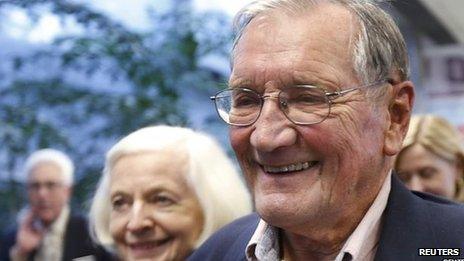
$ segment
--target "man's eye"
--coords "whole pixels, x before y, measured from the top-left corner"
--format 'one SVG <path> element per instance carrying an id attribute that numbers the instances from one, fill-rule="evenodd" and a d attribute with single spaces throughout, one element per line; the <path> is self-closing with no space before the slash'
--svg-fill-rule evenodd
<path id="1" fill-rule="evenodd" d="M 289 88 L 285 90 L 281 97 L 282 99 L 286 100 L 289 105 L 301 105 L 308 106 L 324 104 L 326 103 L 326 97 L 325 93 L 321 90 L 317 88 L 310 88 L 297 87 L 293 88 Z"/>
<path id="2" fill-rule="evenodd" d="M 255 97 L 251 95 L 243 94 L 238 94 L 234 96 L 232 100 L 232 107 L 242 107 L 255 106 L 259 105 L 260 101 L 258 97 Z"/>
<path id="3" fill-rule="evenodd" d="M 318 97 L 313 95 L 304 94 L 296 97 L 289 101 L 292 103 L 296 103 L 313 104 L 317 104 L 325 101 L 322 97 Z"/>

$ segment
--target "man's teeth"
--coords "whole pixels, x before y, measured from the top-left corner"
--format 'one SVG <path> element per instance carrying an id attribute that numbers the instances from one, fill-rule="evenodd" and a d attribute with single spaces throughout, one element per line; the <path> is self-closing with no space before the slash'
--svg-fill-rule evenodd
<path id="1" fill-rule="evenodd" d="M 298 163 L 285 166 L 275 167 L 267 166 L 263 166 L 265 172 L 272 173 L 280 173 L 296 171 L 304 170 L 309 168 L 313 166 L 318 162 L 314 161 L 309 161 L 311 162 Z"/>

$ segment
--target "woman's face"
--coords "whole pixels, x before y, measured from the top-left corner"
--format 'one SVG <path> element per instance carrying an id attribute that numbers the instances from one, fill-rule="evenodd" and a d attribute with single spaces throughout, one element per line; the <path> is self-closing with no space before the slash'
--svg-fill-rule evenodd
<path id="1" fill-rule="evenodd" d="M 196 196 L 185 180 L 185 175 L 188 170 L 188 157 L 186 153 L 171 149 L 160 152 L 145 152 L 124 156 L 116 162 L 111 172 L 110 193 L 112 209 L 110 219 L 110 231 L 120 256 L 124 260 L 184 260 L 194 248 L 197 240 L 202 230 L 204 219 L 201 207 Z"/>
<path id="2" fill-rule="evenodd" d="M 456 165 L 449 161 L 442 158 L 426 149 L 422 145 L 416 144 L 405 149 L 400 153 L 396 164 L 399 177 L 406 185 L 409 189 L 417 191 L 426 192 L 452 199 L 454 198 L 456 191 L 456 183 L 458 175 L 458 169 Z"/>

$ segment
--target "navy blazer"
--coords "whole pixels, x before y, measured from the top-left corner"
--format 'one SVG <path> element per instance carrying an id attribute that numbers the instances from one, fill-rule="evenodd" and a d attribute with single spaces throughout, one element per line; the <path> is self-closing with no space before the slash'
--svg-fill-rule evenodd
<path id="1" fill-rule="evenodd" d="M 396 175 L 392 175 L 391 189 L 384 215 L 384 219 L 375 260 L 442 260 L 446 258 L 455 258 L 464 257 L 464 205 L 423 193 L 409 191 L 398 179 Z M 189 257 L 188 261 L 204 261 L 208 260 L 217 261 L 221 260 L 228 261 L 246 260 L 245 249 L 255 230 L 259 221 L 259 216 L 255 213 L 232 222 L 216 233 Z M 460 256 L 419 256 L 419 248 L 460 248 Z"/>
<path id="2" fill-rule="evenodd" d="M 69 261 L 75 258 L 87 256 L 93 256 L 95 260 L 112 260 L 111 256 L 102 248 L 93 243 L 88 232 L 88 224 L 85 218 L 79 215 L 70 215 L 66 228 L 66 231 L 64 237 L 64 241 L 62 259 L 64 261 Z M 9 261 L 9 251 L 16 241 L 16 236 L 17 228 L 14 228 L 5 235 L 0 246 L 0 261 Z M 33 260 L 34 252 L 28 258 L 28 260 Z"/>

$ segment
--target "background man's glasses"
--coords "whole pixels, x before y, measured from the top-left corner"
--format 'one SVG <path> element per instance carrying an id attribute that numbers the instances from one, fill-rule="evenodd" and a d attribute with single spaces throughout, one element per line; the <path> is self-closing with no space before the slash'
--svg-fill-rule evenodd
<path id="1" fill-rule="evenodd" d="M 31 191 L 36 192 L 40 191 L 41 188 L 43 188 L 49 191 L 54 191 L 62 186 L 62 183 L 58 182 L 32 182 L 27 184 L 27 188 Z"/>
<path id="2" fill-rule="evenodd" d="M 348 93 L 359 89 L 383 84 L 387 82 L 392 83 L 391 79 L 362 86 L 334 92 L 328 92 L 322 88 L 310 85 L 298 85 L 282 89 L 277 95 L 262 95 L 253 90 L 245 88 L 232 88 L 218 92 L 215 96 L 209 97 L 214 101 L 217 112 L 221 119 L 227 123 L 234 126 L 248 126 L 254 124 L 259 117 L 265 99 L 269 98 L 278 100 L 279 106 L 282 111 L 291 122 L 298 125 L 309 125 L 321 123 L 330 115 L 331 106 L 335 99 Z"/>

